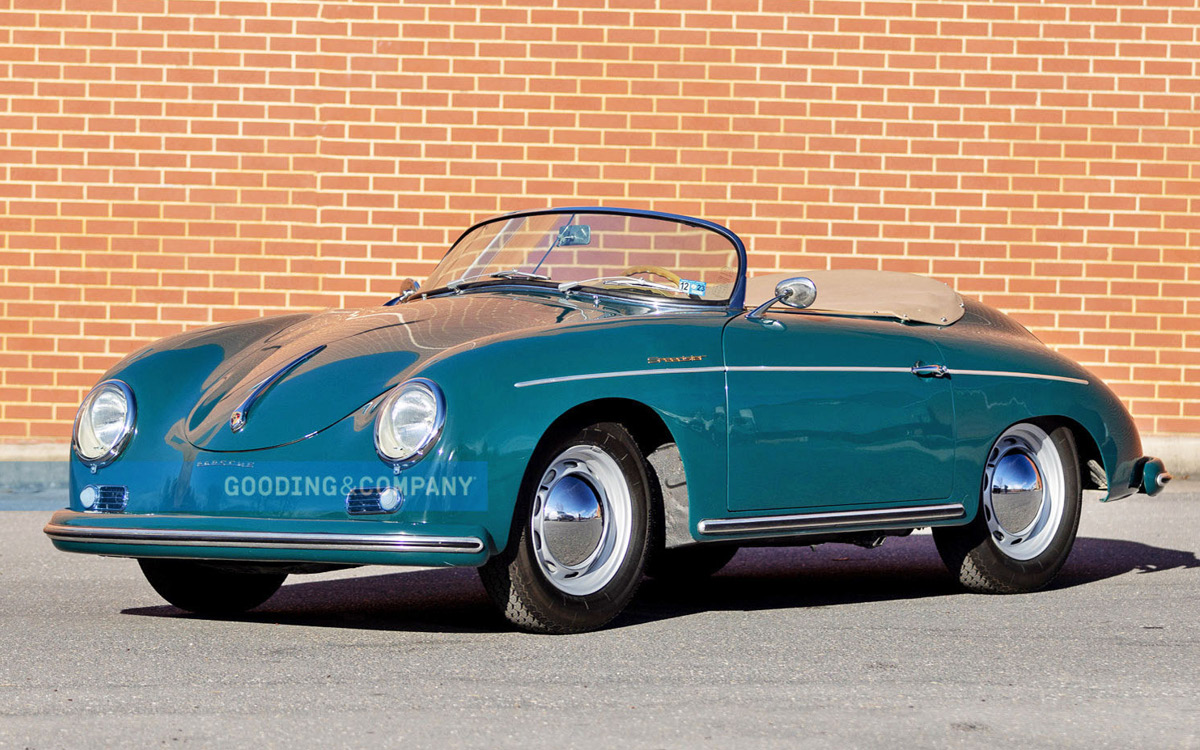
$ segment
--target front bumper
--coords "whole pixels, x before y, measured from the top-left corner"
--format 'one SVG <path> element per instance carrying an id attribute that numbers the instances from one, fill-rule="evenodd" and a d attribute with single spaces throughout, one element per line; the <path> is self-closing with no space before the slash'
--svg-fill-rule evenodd
<path id="1" fill-rule="evenodd" d="M 477 527 L 429 528 L 422 524 L 372 524 L 373 531 L 389 525 L 397 529 L 365 534 L 360 523 L 352 522 L 142 514 L 98 514 L 64 510 L 56 512 L 44 530 L 57 548 L 64 551 L 126 557 L 156 557 L 358 565 L 479 566 L 487 560 L 490 545 L 486 531 Z"/>

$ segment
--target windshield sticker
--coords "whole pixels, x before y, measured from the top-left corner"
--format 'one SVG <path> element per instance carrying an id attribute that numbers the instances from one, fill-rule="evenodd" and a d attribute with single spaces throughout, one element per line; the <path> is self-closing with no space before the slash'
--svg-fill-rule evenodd
<path id="1" fill-rule="evenodd" d="M 706 282 L 680 278 L 678 286 L 680 291 L 688 294 L 703 295 L 705 294 L 707 286 Z"/>

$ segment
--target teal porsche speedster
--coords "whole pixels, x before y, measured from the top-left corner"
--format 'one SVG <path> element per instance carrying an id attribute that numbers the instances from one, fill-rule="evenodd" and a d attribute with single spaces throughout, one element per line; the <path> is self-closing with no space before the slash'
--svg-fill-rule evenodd
<path id="1" fill-rule="evenodd" d="M 747 278 L 746 248 L 734 232 L 706 220 L 646 211 L 596 207 L 525 211 L 483 221 L 461 234 L 422 287 L 408 279 L 399 296 L 373 308 L 288 314 L 204 328 L 155 342 L 117 363 L 85 397 L 74 424 L 69 507 L 54 514 L 45 531 L 62 551 L 137 558 L 151 586 L 176 607 L 203 614 L 233 615 L 266 602 L 288 575 L 364 565 L 474 566 L 507 620 L 529 631 L 563 633 L 599 628 L 626 608 L 644 576 L 694 580 L 717 572 L 742 546 L 847 542 L 870 546 L 926 526 L 951 572 L 971 591 L 1028 592 L 1048 584 L 1065 562 L 1076 535 L 1083 489 L 1100 489 L 1110 501 L 1138 492 L 1156 494 L 1170 478 L 1160 460 L 1143 456 L 1137 429 L 1118 398 L 1089 371 L 1048 349 L 1014 320 L 929 278 L 877 271 L 818 271 Z"/>

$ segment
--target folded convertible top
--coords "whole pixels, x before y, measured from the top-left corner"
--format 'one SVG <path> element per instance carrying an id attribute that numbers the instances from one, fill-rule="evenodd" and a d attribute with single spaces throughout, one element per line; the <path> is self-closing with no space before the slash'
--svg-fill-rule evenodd
<path id="1" fill-rule="evenodd" d="M 943 325 L 953 324 L 964 315 L 962 298 L 948 285 L 928 277 L 896 271 L 853 270 L 820 270 L 766 274 L 747 278 L 745 306 L 752 309 L 773 297 L 776 284 L 785 279 L 801 276 L 808 277 L 815 283 L 817 291 L 816 301 L 808 310 L 843 314 L 893 317 L 906 321 Z"/>

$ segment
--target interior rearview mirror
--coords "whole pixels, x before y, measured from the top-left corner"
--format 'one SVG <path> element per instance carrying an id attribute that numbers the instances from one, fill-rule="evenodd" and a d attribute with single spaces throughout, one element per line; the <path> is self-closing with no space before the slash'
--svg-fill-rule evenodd
<path id="1" fill-rule="evenodd" d="M 586 245 L 590 244 L 590 225 L 576 224 L 560 227 L 558 234 L 557 246 L 573 246 Z"/>
<path id="2" fill-rule="evenodd" d="M 775 295 L 784 305 L 794 308 L 801 309 L 808 308 L 815 302 L 817 295 L 817 290 L 813 281 L 806 277 L 794 277 L 782 281 L 775 287 Z"/>

